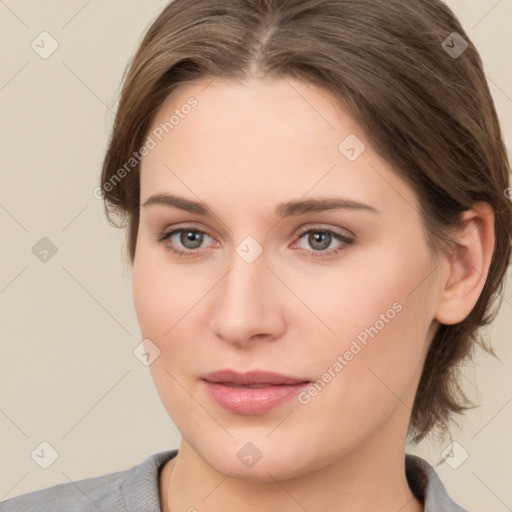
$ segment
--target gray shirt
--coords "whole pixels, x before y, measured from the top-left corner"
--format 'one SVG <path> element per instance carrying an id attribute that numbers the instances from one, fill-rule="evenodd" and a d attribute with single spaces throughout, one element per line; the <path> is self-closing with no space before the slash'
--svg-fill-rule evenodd
<path id="1" fill-rule="evenodd" d="M 72 482 L 67 482 L 31 492 L 0 502 L 0 512 L 161 512 L 159 497 L 159 471 L 167 461 L 177 455 L 178 450 L 171 450 L 157 453 L 149 456 L 142 462 L 128 469 Z M 428 462 L 418 456 L 406 454 L 406 476 L 411 490 L 424 505 L 424 512 L 469 512 L 452 501 L 434 469 Z"/>

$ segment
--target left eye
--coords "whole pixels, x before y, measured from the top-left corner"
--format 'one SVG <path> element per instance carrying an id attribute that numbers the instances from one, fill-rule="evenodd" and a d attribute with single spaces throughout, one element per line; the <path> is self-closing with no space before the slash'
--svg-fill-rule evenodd
<path id="1" fill-rule="evenodd" d="M 328 229 L 310 229 L 299 235 L 299 240 L 303 239 L 307 235 L 308 235 L 306 239 L 308 244 L 315 251 L 323 252 L 330 247 L 333 241 L 344 242 L 345 244 L 349 244 L 353 241 L 337 232 Z"/>
<path id="2" fill-rule="evenodd" d="M 298 234 L 300 240 L 308 234 L 307 242 L 314 250 L 305 249 L 310 257 L 315 258 L 330 258 L 339 254 L 344 251 L 355 242 L 355 240 L 330 229 L 326 228 L 311 228 Z M 333 239 L 341 243 L 339 247 L 329 250 L 325 250 L 330 246 Z"/>

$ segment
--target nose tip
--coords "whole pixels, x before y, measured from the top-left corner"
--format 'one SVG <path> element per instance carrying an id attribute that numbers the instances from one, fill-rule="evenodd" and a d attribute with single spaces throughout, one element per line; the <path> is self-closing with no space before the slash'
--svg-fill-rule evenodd
<path id="1" fill-rule="evenodd" d="M 280 336 L 284 329 L 284 320 L 278 300 L 279 296 L 274 288 L 276 279 L 270 271 L 262 258 L 249 264 L 239 257 L 217 287 L 213 298 L 214 304 L 210 325 L 212 331 L 217 337 L 225 342 L 241 347 L 258 340 L 271 340 Z"/>

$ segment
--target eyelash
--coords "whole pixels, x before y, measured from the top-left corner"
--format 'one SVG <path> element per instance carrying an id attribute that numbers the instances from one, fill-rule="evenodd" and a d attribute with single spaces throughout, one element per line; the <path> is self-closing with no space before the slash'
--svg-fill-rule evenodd
<path id="1" fill-rule="evenodd" d="M 330 258 L 341 253 L 351 245 L 355 243 L 355 240 L 344 236 L 337 232 L 327 228 L 308 228 L 308 229 L 295 233 L 299 240 L 305 235 L 309 233 L 325 233 L 331 236 L 336 240 L 345 244 L 343 247 L 328 251 L 307 251 L 309 256 L 313 258 Z M 187 231 L 199 234 L 203 234 L 212 238 L 214 238 L 205 231 L 191 227 L 181 227 L 168 232 L 162 232 L 157 235 L 156 240 L 158 243 L 162 243 L 170 239 L 175 234 Z M 186 257 L 193 258 L 201 256 L 201 249 L 193 250 L 187 250 L 177 249 L 169 245 L 165 245 L 169 250 L 179 257 Z"/>

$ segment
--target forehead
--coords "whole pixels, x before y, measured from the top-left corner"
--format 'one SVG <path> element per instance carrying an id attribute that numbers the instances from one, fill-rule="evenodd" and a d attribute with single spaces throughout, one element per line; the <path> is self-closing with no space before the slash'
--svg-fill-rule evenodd
<path id="1" fill-rule="evenodd" d="M 365 134 L 333 95 L 318 87 L 292 79 L 258 79 L 243 83 L 211 78 L 181 86 L 173 92 L 157 113 L 148 134 L 155 140 L 155 146 L 142 161 L 141 201 L 150 194 L 179 190 L 192 199 L 193 195 L 226 198 L 223 193 L 236 191 L 242 206 L 244 200 L 258 198 L 262 201 L 275 195 L 273 203 L 306 195 L 328 195 L 339 194 L 373 204 L 381 210 L 393 195 L 410 204 L 415 200 L 410 189 L 374 152 Z M 346 157 L 347 144 L 361 155 L 355 159 Z"/>
<path id="2" fill-rule="evenodd" d="M 327 91 L 314 85 L 290 78 L 272 78 L 252 79 L 242 83 L 220 78 L 211 78 L 179 86 L 167 99 L 157 113 L 152 124 L 153 129 L 169 121 L 173 113 L 179 114 L 172 122 L 173 126 L 172 131 L 185 133 L 187 125 L 193 124 L 195 137 L 200 136 L 203 131 L 209 132 L 209 136 L 218 139 L 226 134 L 246 135 L 258 136 L 253 139 L 255 144 L 265 142 L 270 145 L 274 139 L 271 135 L 279 135 L 279 142 L 288 137 L 297 143 L 293 145 L 324 142 L 323 147 L 336 142 L 340 135 L 358 132 L 361 139 L 365 137 L 362 131 L 342 107 L 342 101 Z M 215 125 L 215 133 L 210 132 L 211 126 Z M 193 107 L 189 107 L 190 103 L 195 103 Z"/>

